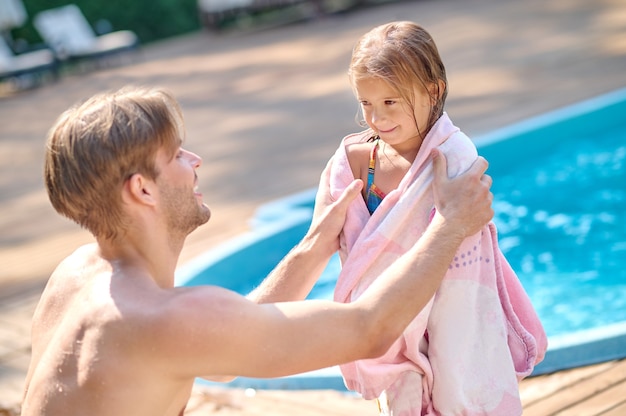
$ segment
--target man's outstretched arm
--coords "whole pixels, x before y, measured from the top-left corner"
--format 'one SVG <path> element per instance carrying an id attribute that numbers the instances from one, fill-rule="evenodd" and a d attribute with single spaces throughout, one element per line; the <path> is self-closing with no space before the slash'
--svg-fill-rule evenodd
<path id="1" fill-rule="evenodd" d="M 362 185 L 361 180 L 355 180 L 344 192 L 338 200 L 334 201 L 329 193 L 317 193 L 312 224 L 306 236 L 282 261 L 274 270 L 247 298 L 259 303 L 300 300 L 306 297 L 324 269 L 329 259 L 338 249 L 339 235 L 343 227 L 348 206 L 360 193 Z M 436 206 L 439 214 L 445 217 L 462 235 L 469 236 L 468 231 L 478 229 L 493 217 L 491 187 L 491 178 L 485 174 L 488 164 L 484 158 L 479 157 L 468 171 L 454 178 L 448 178 L 446 157 L 437 150 L 433 151 L 435 175 L 433 186 Z M 329 189 L 331 158 L 321 176 L 319 189 Z"/>

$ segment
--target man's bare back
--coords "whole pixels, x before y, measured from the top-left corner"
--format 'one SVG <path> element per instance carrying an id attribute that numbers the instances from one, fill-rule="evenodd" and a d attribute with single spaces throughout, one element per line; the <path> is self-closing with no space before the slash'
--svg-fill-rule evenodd
<path id="1" fill-rule="evenodd" d="M 147 324 L 154 312 L 160 310 L 167 291 L 156 286 L 152 279 L 136 275 L 128 279 L 123 268 L 114 272 L 109 263 L 100 258 L 96 244 L 80 248 L 63 262 L 52 275 L 34 317 L 32 363 L 27 379 L 27 385 L 38 386 L 39 391 L 29 391 L 30 395 L 46 401 L 50 414 L 119 415 L 180 415 L 185 406 L 193 384 L 193 379 L 177 379 L 173 374 L 168 376 L 163 360 L 151 360 L 150 350 L 158 346 L 150 343 L 152 327 Z M 95 408 L 97 403 L 107 404 L 105 408 Z M 40 407 L 36 400 L 30 406 Z M 46 383 L 39 383 L 38 378 L 45 379 Z"/>

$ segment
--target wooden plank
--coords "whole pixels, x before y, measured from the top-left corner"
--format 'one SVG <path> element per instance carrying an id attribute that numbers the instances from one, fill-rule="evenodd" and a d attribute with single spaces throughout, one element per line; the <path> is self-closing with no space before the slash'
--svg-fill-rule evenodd
<path id="1" fill-rule="evenodd" d="M 626 403 L 626 378 L 623 381 L 599 393 L 580 403 L 557 414 L 556 416 L 585 416 L 600 415 L 604 416 L 606 412 L 621 404 Z M 621 413 L 621 416 L 625 415 L 626 413 Z"/>
<path id="2" fill-rule="evenodd" d="M 565 386 L 548 397 L 535 403 L 526 407 L 524 412 L 524 416 L 540 416 L 553 415 L 572 407 L 591 398 L 595 395 L 621 382 L 626 379 L 626 359 L 616 362 L 604 371 L 599 373 L 592 377 L 580 380 L 569 386 Z"/>
<path id="3" fill-rule="evenodd" d="M 285 410 L 284 415 L 323 416 L 346 416 L 361 415 L 366 416 L 370 415 L 374 416 L 378 414 L 377 408 L 375 402 L 371 401 L 367 401 L 357 396 L 333 390 L 322 390 L 320 391 L 310 390 L 304 391 L 260 391 L 257 395 L 258 399 L 267 401 L 272 407 L 268 406 L 266 414 L 272 414 L 273 409 L 284 408 Z"/>
<path id="4" fill-rule="evenodd" d="M 606 412 L 601 415 L 602 416 L 622 416 L 626 415 L 626 402 L 623 402 Z"/>
<path id="5" fill-rule="evenodd" d="M 277 390 L 251 390 L 251 394 L 246 394 L 246 390 L 195 387 L 185 413 L 186 416 L 198 416 L 216 413 L 222 416 L 263 416 L 267 415 L 278 416 L 289 416 L 293 415 L 304 416 L 378 416 L 377 407 L 375 401 L 367 401 L 355 395 L 333 390 L 309 390 L 299 391 L 287 390 L 283 391 Z"/>
<path id="6" fill-rule="evenodd" d="M 533 404 L 548 397 L 556 392 L 580 381 L 594 376 L 605 371 L 616 363 L 614 361 L 589 366 L 566 370 L 560 372 L 524 379 L 520 384 L 520 395 L 524 408 L 529 407 Z"/>

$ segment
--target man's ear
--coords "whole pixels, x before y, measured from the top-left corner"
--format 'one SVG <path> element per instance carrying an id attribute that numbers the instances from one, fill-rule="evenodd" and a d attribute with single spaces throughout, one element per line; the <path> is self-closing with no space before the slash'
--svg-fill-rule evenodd
<path id="1" fill-rule="evenodd" d="M 131 176 L 124 184 L 124 198 L 128 198 L 128 201 L 148 205 L 155 205 L 156 203 L 157 187 L 155 182 L 138 173 Z"/>

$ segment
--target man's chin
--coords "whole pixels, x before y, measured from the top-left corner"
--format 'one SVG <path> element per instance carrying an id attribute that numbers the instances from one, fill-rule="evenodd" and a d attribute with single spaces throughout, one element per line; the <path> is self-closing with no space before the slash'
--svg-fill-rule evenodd
<path id="1" fill-rule="evenodd" d="M 203 221 L 201 224 L 201 225 L 207 223 L 210 219 L 212 214 L 208 206 L 204 204 L 203 203 L 202 209 L 203 207 L 203 213 L 202 211 L 203 217 Z"/>
<path id="2" fill-rule="evenodd" d="M 201 226 L 205 224 L 210 220 L 211 216 L 211 212 L 208 207 L 204 205 L 202 210 L 199 215 L 196 228 Z"/>

